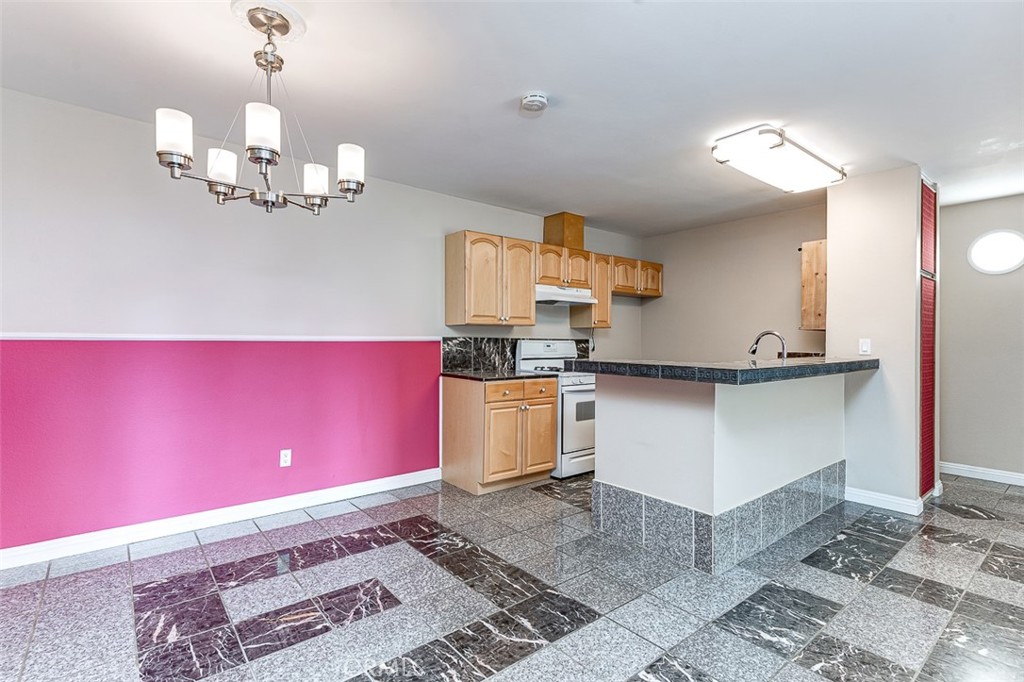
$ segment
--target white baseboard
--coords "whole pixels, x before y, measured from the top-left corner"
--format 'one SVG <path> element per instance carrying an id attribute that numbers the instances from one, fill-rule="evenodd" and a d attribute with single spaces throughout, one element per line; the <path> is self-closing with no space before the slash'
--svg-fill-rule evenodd
<path id="1" fill-rule="evenodd" d="M 942 481 L 936 481 L 934 489 L 932 495 L 934 497 L 939 497 L 943 494 L 944 488 Z"/>
<path id="2" fill-rule="evenodd" d="M 97 531 L 20 546 L 0 549 L 0 567 L 5 569 L 172 535 L 204 528 L 328 503 L 413 485 L 440 480 L 441 468 L 425 470 L 249 503 Z"/>
<path id="3" fill-rule="evenodd" d="M 1024 473 L 1018 473 L 1001 470 L 954 463 L 940 462 L 940 472 L 952 475 L 974 478 L 1020 486 L 1024 486 Z"/>
<path id="4" fill-rule="evenodd" d="M 848 487 L 845 490 L 845 500 L 878 507 L 915 516 L 921 514 L 923 510 L 923 499 L 905 498 Z"/>

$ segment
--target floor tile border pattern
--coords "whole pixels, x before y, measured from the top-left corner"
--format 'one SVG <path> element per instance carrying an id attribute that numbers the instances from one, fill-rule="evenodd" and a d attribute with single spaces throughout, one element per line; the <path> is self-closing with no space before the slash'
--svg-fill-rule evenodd
<path id="1" fill-rule="evenodd" d="M 681 564 L 709 573 L 720 574 L 844 501 L 846 461 L 840 460 L 755 499 L 714 516 L 601 481 L 594 480 L 591 504 L 597 529 L 664 555 Z"/>

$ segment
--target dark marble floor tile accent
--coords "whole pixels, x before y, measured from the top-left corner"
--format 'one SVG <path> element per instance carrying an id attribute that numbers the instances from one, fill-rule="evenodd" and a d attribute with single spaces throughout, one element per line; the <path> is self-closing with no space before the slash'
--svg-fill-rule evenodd
<path id="1" fill-rule="evenodd" d="M 982 571 L 991 575 L 1011 580 L 1020 583 L 1024 583 L 1024 549 L 996 541 L 992 546 L 981 567 Z"/>
<path id="2" fill-rule="evenodd" d="M 335 626 L 344 626 L 361 619 L 400 605 L 400 601 L 377 579 L 371 579 L 345 588 L 314 597 L 313 601 Z"/>
<path id="3" fill-rule="evenodd" d="M 589 512 L 592 508 L 591 495 L 591 488 L 593 480 L 593 474 L 584 474 L 579 476 L 558 480 L 533 488 L 534 491 L 575 506 Z"/>
<path id="4" fill-rule="evenodd" d="M 428 558 L 433 559 L 443 555 L 461 551 L 476 546 L 467 538 L 451 530 L 441 530 L 408 540 L 408 544 Z"/>
<path id="5" fill-rule="evenodd" d="M 499 557 L 477 546 L 473 546 L 461 551 L 440 555 L 434 559 L 436 563 L 460 580 L 466 582 L 491 573 L 507 570 L 509 563 Z"/>
<path id="6" fill-rule="evenodd" d="M 992 540 L 987 539 L 952 530 L 942 528 L 931 525 L 925 525 L 920 532 L 920 537 L 936 542 L 959 547 L 963 549 L 984 554 L 992 547 Z"/>
<path id="7" fill-rule="evenodd" d="M 208 569 L 158 580 L 135 586 L 132 591 L 135 611 L 148 611 L 162 607 L 187 601 L 215 592 L 216 586 L 213 576 Z"/>
<path id="8" fill-rule="evenodd" d="M 921 528 L 922 524 L 878 513 L 872 511 L 867 513 L 851 523 L 845 530 L 851 535 L 882 546 L 899 549 L 909 542 Z"/>
<path id="9" fill-rule="evenodd" d="M 265 613 L 237 624 L 237 631 L 246 657 L 251 661 L 330 631 L 331 627 L 317 607 L 312 601 L 307 600 Z"/>
<path id="10" fill-rule="evenodd" d="M 821 634 L 814 638 L 793 660 L 801 666 L 833 682 L 879 682 L 883 680 L 890 680 L 894 682 L 912 682 L 915 672 L 883 657 L 857 647 L 825 634 Z"/>
<path id="11" fill-rule="evenodd" d="M 974 619 L 954 615 L 922 668 L 918 679 L 923 682 L 1004 681 L 1016 682 L 1024 678 L 1024 634 L 996 627 Z"/>
<path id="12" fill-rule="evenodd" d="M 958 615 L 969 617 L 1002 628 L 1014 630 L 1020 633 L 1024 633 L 1024 608 L 1016 606 L 970 592 L 966 592 L 955 610 Z"/>
<path id="13" fill-rule="evenodd" d="M 350 554 L 355 554 L 386 546 L 401 540 L 382 525 L 350 532 L 343 535 L 336 536 L 335 541 Z"/>
<path id="14" fill-rule="evenodd" d="M 444 639 L 438 639 L 421 646 L 365 672 L 367 677 L 378 682 L 394 682 L 412 680 L 455 682 L 468 682 L 486 679 L 487 674 L 462 657 Z"/>
<path id="15" fill-rule="evenodd" d="M 549 588 L 547 584 L 517 567 L 508 563 L 504 570 L 492 572 L 466 581 L 466 585 L 478 593 L 486 597 L 500 608 L 508 608 Z"/>
<path id="16" fill-rule="evenodd" d="M 789 656 L 801 649 L 815 633 L 821 630 L 843 606 L 802 590 L 771 582 L 762 587 L 747 599 L 714 621 L 715 625 L 756 645 Z"/>
<path id="17" fill-rule="evenodd" d="M 182 638 L 188 637 L 207 630 L 228 625 L 230 621 L 218 594 L 214 593 L 193 600 L 149 610 L 135 610 L 135 626 L 137 643 L 140 650 L 159 645 L 172 643 Z"/>
<path id="18" fill-rule="evenodd" d="M 419 537 L 446 530 L 447 529 L 435 520 L 423 514 L 411 517 L 387 524 L 385 528 L 391 533 L 404 540 L 408 540 Z"/>
<path id="19" fill-rule="evenodd" d="M 346 557 L 348 553 L 335 541 L 331 538 L 325 538 L 298 545 L 279 552 L 279 557 L 286 562 L 289 570 L 294 571 L 308 568 Z"/>
<path id="20" fill-rule="evenodd" d="M 630 678 L 626 682 L 717 682 L 713 677 L 676 656 L 669 654 L 665 654 L 657 659 L 642 671 Z"/>
<path id="21" fill-rule="evenodd" d="M 249 584 L 260 580 L 289 572 L 289 557 L 277 552 L 273 552 L 214 566 L 211 570 L 214 578 L 221 589 L 229 589 Z"/>
<path id="22" fill-rule="evenodd" d="M 495 673 L 519 661 L 546 645 L 547 641 L 527 625 L 504 612 L 500 612 L 485 619 L 475 621 L 460 629 L 447 635 L 444 640 L 466 659 L 487 675 Z"/>
<path id="23" fill-rule="evenodd" d="M 801 562 L 810 566 L 865 583 L 870 582 L 882 569 L 888 560 L 879 562 L 849 553 L 833 547 L 821 547 L 804 558 Z"/>
<path id="24" fill-rule="evenodd" d="M 873 586 L 903 595 L 948 610 L 952 610 L 963 594 L 963 590 L 936 581 L 910 574 L 891 568 L 886 567 L 870 582 Z"/>
<path id="25" fill-rule="evenodd" d="M 987 520 L 1004 520 L 1003 517 L 990 510 L 975 505 L 956 502 L 940 502 L 933 505 L 945 511 L 961 518 Z"/>
<path id="26" fill-rule="evenodd" d="M 198 680 L 230 669 L 247 662 L 232 627 L 223 627 L 218 629 L 208 631 L 189 638 L 147 649 L 139 653 L 139 666 L 142 682 L 161 682 L 185 680 Z"/>
<path id="27" fill-rule="evenodd" d="M 593 609 L 561 593 L 548 589 L 535 596 L 507 609 L 508 614 L 519 621 L 530 630 L 549 642 L 553 642 L 600 618 L 600 614 Z"/>

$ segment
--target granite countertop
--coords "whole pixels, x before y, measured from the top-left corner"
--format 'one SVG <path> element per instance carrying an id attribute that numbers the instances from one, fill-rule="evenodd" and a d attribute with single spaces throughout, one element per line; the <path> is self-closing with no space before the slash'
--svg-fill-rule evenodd
<path id="1" fill-rule="evenodd" d="M 742 385 L 847 373 L 879 369 L 878 358 L 833 358 L 811 357 L 807 358 L 790 358 L 786 360 L 744 360 L 728 362 L 686 362 L 631 360 L 614 361 L 578 360 L 566 362 L 566 368 L 579 372 L 721 384 Z"/>
<path id="2" fill-rule="evenodd" d="M 481 381 L 493 381 L 523 379 L 546 378 L 557 377 L 557 373 L 531 373 L 525 374 L 512 372 L 471 370 L 460 370 L 456 371 L 443 371 L 441 375 L 447 377 Z"/>

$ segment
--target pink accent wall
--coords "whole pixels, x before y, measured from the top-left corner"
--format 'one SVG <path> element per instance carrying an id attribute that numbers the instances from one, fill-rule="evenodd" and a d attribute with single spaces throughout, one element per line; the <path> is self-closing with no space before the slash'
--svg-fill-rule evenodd
<path id="1" fill-rule="evenodd" d="M 0 547 L 8 547 L 438 467 L 440 343 L 434 342 L 1 341 L 0 346 Z M 293 448 L 292 468 L 278 468 L 278 451 Z"/>

